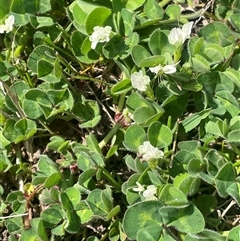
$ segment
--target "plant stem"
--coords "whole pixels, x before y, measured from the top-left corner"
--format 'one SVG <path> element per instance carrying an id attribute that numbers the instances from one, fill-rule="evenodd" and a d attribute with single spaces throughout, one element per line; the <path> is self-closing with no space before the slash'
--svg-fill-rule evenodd
<path id="1" fill-rule="evenodd" d="M 163 1 L 159 2 L 159 6 L 162 7 L 166 6 L 171 0 L 161 0 Z"/>
<path id="2" fill-rule="evenodd" d="M 125 95 L 127 94 L 123 93 L 125 94 L 121 94 L 119 98 L 118 105 L 118 110 L 120 113 L 123 109 L 124 104 L 125 100 Z"/>
<path id="3" fill-rule="evenodd" d="M 116 123 L 114 127 L 112 129 L 104 138 L 99 144 L 100 149 L 102 149 L 111 139 L 116 133 L 118 129 L 119 129 L 121 125 L 118 123 Z"/>
<path id="4" fill-rule="evenodd" d="M 116 189 L 121 190 L 121 186 L 111 175 L 106 169 L 102 168 L 101 167 L 102 171 L 102 172 L 106 179 L 114 185 Z"/>

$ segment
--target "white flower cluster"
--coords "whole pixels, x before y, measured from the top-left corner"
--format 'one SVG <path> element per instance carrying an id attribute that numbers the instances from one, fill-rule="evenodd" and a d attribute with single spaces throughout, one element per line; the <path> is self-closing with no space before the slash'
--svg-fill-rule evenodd
<path id="1" fill-rule="evenodd" d="M 190 38 L 191 30 L 192 30 L 193 22 L 188 22 L 188 23 L 183 25 L 182 29 L 180 28 L 175 28 L 171 29 L 171 30 L 168 36 L 168 40 L 171 45 L 182 46 L 185 41 L 185 40 Z"/>
<path id="2" fill-rule="evenodd" d="M 110 36 L 112 28 L 109 26 L 104 27 L 96 26 L 93 28 L 94 32 L 90 35 L 89 39 L 91 42 L 91 48 L 94 49 L 95 49 L 98 43 L 108 42 L 110 40 Z"/>
<path id="3" fill-rule="evenodd" d="M 145 141 L 142 146 L 141 144 L 138 149 L 140 155 L 142 156 L 143 160 L 148 161 L 152 159 L 158 159 L 164 156 L 164 153 L 162 151 L 155 147 L 151 145 L 152 144 L 148 141 Z"/>
<path id="4" fill-rule="evenodd" d="M 156 74 L 160 74 L 158 73 L 162 74 L 162 73 L 166 74 L 170 74 L 175 73 L 177 69 L 176 68 L 176 67 L 179 62 L 176 63 L 172 65 L 168 65 L 162 66 L 163 65 L 158 65 L 154 67 L 150 67 L 149 70 L 154 73 Z"/>
<path id="5" fill-rule="evenodd" d="M 142 193 L 142 194 L 146 201 L 147 200 L 157 200 L 157 197 L 155 196 L 157 193 L 157 189 L 154 185 L 150 185 L 146 187 L 148 188 L 146 190 L 140 183 L 136 182 L 137 188 L 133 188 L 133 191 L 135 191 L 139 193 L 143 192 Z"/>
<path id="6" fill-rule="evenodd" d="M 149 76 L 142 74 L 144 73 L 140 70 L 139 72 L 136 72 L 131 75 L 131 81 L 133 88 L 134 88 L 140 91 L 146 91 L 147 89 L 148 84 L 150 83 L 150 79 Z"/>
<path id="7" fill-rule="evenodd" d="M 8 33 L 12 31 L 13 29 L 13 27 L 15 19 L 13 15 L 10 15 L 6 20 L 5 18 L 5 22 L 4 24 L 0 24 L 0 34 L 3 34 L 4 32 Z"/>

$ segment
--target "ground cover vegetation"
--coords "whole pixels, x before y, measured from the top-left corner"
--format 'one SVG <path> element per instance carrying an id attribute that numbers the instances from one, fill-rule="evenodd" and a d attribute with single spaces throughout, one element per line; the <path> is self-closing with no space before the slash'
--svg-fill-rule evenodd
<path id="1" fill-rule="evenodd" d="M 1 0 L 0 6 L 0 240 L 23 241 L 74 240 L 101 241 L 106 240 L 169 241 L 193 240 L 240 241 L 240 178 L 240 105 L 240 0 L 213 0 L 209 1 L 179 0 Z"/>

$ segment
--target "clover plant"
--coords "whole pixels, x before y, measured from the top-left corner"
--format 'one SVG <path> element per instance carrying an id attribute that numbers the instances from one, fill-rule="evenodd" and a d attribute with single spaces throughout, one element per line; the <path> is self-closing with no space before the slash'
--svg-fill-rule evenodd
<path id="1" fill-rule="evenodd" d="M 0 5 L 0 221 L 0 239 L 13 241 L 52 240 L 122 241 L 127 240 L 147 241 L 200 240 L 231 241 L 240 240 L 240 178 L 240 5 L 240 1 L 214 0 L 209 1 L 175 0 L 51 0 L 1 0 Z"/>

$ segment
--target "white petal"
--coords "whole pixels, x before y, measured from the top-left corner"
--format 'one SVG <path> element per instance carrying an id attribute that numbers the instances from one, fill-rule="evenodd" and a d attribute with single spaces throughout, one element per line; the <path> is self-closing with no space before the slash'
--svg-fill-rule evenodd
<path id="1" fill-rule="evenodd" d="M 191 30 L 192 32 L 192 27 L 194 22 L 189 22 L 185 24 L 184 24 L 182 28 L 182 31 L 184 42 L 185 40 L 190 38 Z"/>
<path id="2" fill-rule="evenodd" d="M 133 88 L 134 88 L 140 91 L 145 91 L 147 90 L 147 86 L 150 82 L 150 80 L 149 76 L 145 75 L 144 76 L 141 70 L 138 72 L 136 72 L 131 75 L 131 81 Z"/>
<path id="3" fill-rule="evenodd" d="M 176 72 L 176 66 L 172 65 L 167 65 L 163 67 L 163 72 L 166 74 L 171 74 Z"/>
<path id="4" fill-rule="evenodd" d="M 13 15 L 10 15 L 5 21 L 5 29 L 6 33 L 11 32 L 13 29 L 14 21 L 15 19 Z"/>
<path id="5" fill-rule="evenodd" d="M 100 43 L 107 42 L 110 40 L 111 29 L 113 29 L 109 26 L 104 27 L 96 26 L 92 29 L 94 30 L 92 34 L 89 36 L 89 40 L 92 42 L 91 47 L 93 49 L 95 49 L 97 44 L 100 42 Z"/>
<path id="6" fill-rule="evenodd" d="M 132 188 L 133 191 L 140 192 L 142 192 L 146 189 L 143 187 L 144 186 L 139 183 L 137 181 L 136 183 L 138 187 L 136 188 Z"/>
<path id="7" fill-rule="evenodd" d="M 0 27 L 0 34 L 4 33 L 5 31 L 5 25 L 1 24 Z"/>
<path id="8" fill-rule="evenodd" d="M 143 196 L 147 199 L 145 200 L 154 200 L 158 199 L 154 196 L 156 194 L 157 190 L 157 188 L 153 185 L 148 186 L 147 189 L 143 192 Z"/>
<path id="9" fill-rule="evenodd" d="M 158 74 L 161 69 L 162 71 L 162 66 L 160 65 L 158 65 L 154 67 L 150 67 L 149 70 L 153 73 Z"/>
<path id="10" fill-rule="evenodd" d="M 162 151 L 155 147 L 151 145 L 152 144 L 148 141 L 145 141 L 142 146 L 141 144 L 138 149 L 139 154 L 142 155 L 143 160 L 147 161 L 151 159 L 158 159 L 164 156 L 164 153 Z"/>
<path id="11" fill-rule="evenodd" d="M 171 45 L 179 44 L 182 43 L 182 34 L 181 29 L 177 28 L 173 28 L 170 32 L 168 36 L 168 40 Z"/>

